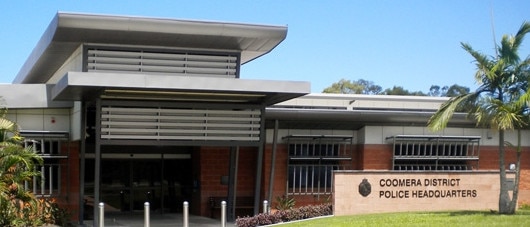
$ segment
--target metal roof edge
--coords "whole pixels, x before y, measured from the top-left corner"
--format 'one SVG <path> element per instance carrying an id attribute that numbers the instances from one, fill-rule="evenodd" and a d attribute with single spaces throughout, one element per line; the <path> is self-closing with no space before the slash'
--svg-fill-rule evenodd
<path id="1" fill-rule="evenodd" d="M 0 86 L 0 96 L 3 100 L 5 102 L 5 106 L 9 109 L 20 109 L 43 108 L 68 108 L 73 107 L 73 102 L 69 101 L 55 101 L 51 100 L 51 91 L 52 85 L 44 84 L 4 84 Z"/>
<path id="2" fill-rule="evenodd" d="M 185 37 L 196 36 L 207 37 L 210 41 L 206 40 L 196 42 L 191 48 L 201 47 L 206 49 L 215 48 L 210 42 L 220 36 L 232 41 L 228 43 L 216 43 L 217 46 L 222 46 L 229 50 L 236 50 L 241 52 L 243 64 L 266 54 L 273 50 L 287 37 L 287 26 L 205 21 L 183 20 L 164 18 L 157 18 L 133 16 L 123 16 L 96 14 L 61 12 L 57 12 L 40 39 L 12 82 L 17 84 L 26 83 L 43 83 L 49 79 L 45 78 L 56 68 L 60 67 L 65 59 L 82 43 L 108 43 L 130 45 L 143 45 L 153 45 L 153 41 L 146 39 L 133 38 L 130 33 L 149 35 L 166 35 L 178 37 Z M 120 35 L 112 40 L 123 40 L 123 43 L 115 43 L 110 40 L 104 40 L 97 36 L 102 32 L 113 34 L 120 31 Z M 166 36 L 165 41 L 159 41 L 161 46 L 173 47 L 177 44 Z M 48 68 L 48 72 L 40 72 L 44 67 Z M 57 49 L 62 48 L 63 52 L 58 54 Z M 186 43 L 178 47 L 187 48 Z M 114 37 L 109 35 L 104 37 Z M 56 54 L 50 57 L 52 53 Z"/>
<path id="3" fill-rule="evenodd" d="M 312 93 L 299 98 L 316 99 L 329 99 L 352 100 L 381 100 L 404 101 L 421 101 L 442 102 L 446 101 L 450 99 L 450 97 L 443 97 L 421 96 L 415 96 L 393 95 L 378 95 L 356 94 L 343 94 L 321 93 Z"/>
<path id="4" fill-rule="evenodd" d="M 17 84 L 25 83 L 27 81 L 32 78 L 26 78 L 34 68 L 33 66 L 38 62 L 43 54 L 50 45 L 57 30 L 59 18 L 59 14 L 56 14 L 46 29 L 34 48 L 16 76 L 12 83 Z"/>

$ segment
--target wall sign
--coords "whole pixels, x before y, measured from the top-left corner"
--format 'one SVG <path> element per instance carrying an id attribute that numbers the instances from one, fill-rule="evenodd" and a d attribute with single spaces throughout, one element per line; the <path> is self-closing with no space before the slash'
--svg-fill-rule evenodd
<path id="1" fill-rule="evenodd" d="M 499 173 L 495 171 L 449 172 L 402 172 L 380 171 L 335 171 L 334 176 L 334 215 L 348 215 L 352 214 L 410 211 L 472 210 L 484 210 L 491 209 L 496 210 L 498 206 L 499 184 Z"/>

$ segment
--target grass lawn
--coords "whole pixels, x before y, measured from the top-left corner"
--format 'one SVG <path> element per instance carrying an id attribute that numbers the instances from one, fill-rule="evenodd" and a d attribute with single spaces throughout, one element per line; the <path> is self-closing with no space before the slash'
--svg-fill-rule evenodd
<path id="1" fill-rule="evenodd" d="M 515 215 L 501 215 L 486 211 L 465 211 L 443 212 L 420 212 L 398 213 L 373 214 L 365 215 L 342 216 L 338 217 L 329 217 L 311 220 L 292 223 L 281 225 L 283 227 L 293 227 L 302 226 L 306 227 L 313 226 L 338 226 L 336 227 L 365 226 L 442 226 L 446 227 L 461 226 L 507 226 L 511 227 L 522 226 L 530 226 L 530 209 L 519 210 Z"/>

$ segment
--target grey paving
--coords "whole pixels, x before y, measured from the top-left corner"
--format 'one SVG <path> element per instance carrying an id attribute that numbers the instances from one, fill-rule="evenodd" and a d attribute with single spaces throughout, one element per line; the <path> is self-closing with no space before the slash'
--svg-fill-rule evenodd
<path id="1" fill-rule="evenodd" d="M 104 226 L 107 227 L 144 227 L 144 218 L 143 213 L 128 213 L 126 214 L 105 214 L 105 221 Z M 167 214 L 151 214 L 151 219 L 149 223 L 151 227 L 179 226 L 183 226 L 183 217 L 181 213 L 169 213 Z M 189 216 L 189 227 L 221 227 L 221 221 L 216 219 L 198 216 Z M 84 221 L 84 225 L 79 226 L 93 227 L 93 223 L 92 220 Z M 227 222 L 226 225 L 227 227 L 231 227 L 235 226 L 233 222 Z"/>

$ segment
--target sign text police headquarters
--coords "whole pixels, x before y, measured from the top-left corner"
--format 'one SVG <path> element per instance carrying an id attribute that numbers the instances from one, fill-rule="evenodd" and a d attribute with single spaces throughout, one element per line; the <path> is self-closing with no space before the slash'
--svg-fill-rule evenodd
<path id="1" fill-rule="evenodd" d="M 498 197 L 500 190 L 498 171 L 450 172 L 412 172 L 370 171 L 336 171 L 334 175 L 334 214 L 339 216 L 355 214 L 410 211 L 432 211 L 455 210 L 475 210 L 498 209 Z"/>
<path id="2" fill-rule="evenodd" d="M 473 198 L 477 197 L 477 190 L 473 189 L 461 189 L 460 184 L 462 183 L 460 178 L 387 178 L 379 179 L 378 185 L 380 185 L 379 198 L 386 198 L 391 199 L 396 198 L 400 199 L 411 198 L 464 198 L 468 197 Z"/>

